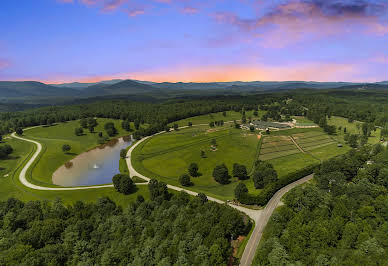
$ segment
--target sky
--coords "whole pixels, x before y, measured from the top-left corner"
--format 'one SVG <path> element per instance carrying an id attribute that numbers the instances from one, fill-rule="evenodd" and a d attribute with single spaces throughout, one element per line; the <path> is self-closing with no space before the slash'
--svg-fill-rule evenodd
<path id="1" fill-rule="evenodd" d="M 190 0 L 0 0 L 0 80 L 35 80 L 49 83 L 78 82 L 93 82 L 117 78 L 155 81 L 186 82 L 231 81 L 283 81 L 290 80 L 371 82 L 388 80 L 388 1 L 382 0 L 211 0 L 204 1 Z"/>

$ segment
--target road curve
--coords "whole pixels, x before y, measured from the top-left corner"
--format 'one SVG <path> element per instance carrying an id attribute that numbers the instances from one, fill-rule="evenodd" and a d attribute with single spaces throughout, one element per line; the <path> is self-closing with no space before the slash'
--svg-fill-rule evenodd
<path id="1" fill-rule="evenodd" d="M 278 205 L 283 195 L 293 188 L 312 179 L 314 175 L 310 174 L 312 175 L 307 176 L 296 181 L 288 185 L 277 191 L 267 204 L 258 220 L 256 222 L 256 226 L 251 236 L 245 249 L 242 257 L 240 261 L 240 266 L 247 266 L 251 265 L 253 260 L 259 243 L 263 233 L 263 231 L 271 216 L 273 212 Z"/>
<path id="2" fill-rule="evenodd" d="M 254 210 L 228 203 L 227 204 L 228 205 L 246 214 L 255 221 L 255 227 L 253 232 L 244 251 L 243 255 L 240 261 L 240 266 L 249 266 L 252 262 L 258 245 L 262 236 L 263 231 L 271 216 L 274 210 L 280 201 L 281 197 L 291 189 L 298 185 L 308 181 L 312 179 L 313 175 L 309 175 L 290 184 L 277 191 L 266 206 L 264 210 Z M 113 187 L 113 184 L 91 186 L 69 187 L 45 187 L 36 185 L 29 182 L 26 177 L 27 171 L 38 157 L 42 149 L 42 146 L 39 142 L 18 136 L 14 132 L 10 135 L 14 138 L 29 142 L 35 144 L 37 148 L 33 155 L 24 166 L 19 175 L 20 182 L 25 186 L 32 189 L 51 191 L 63 191 L 80 190 Z M 146 185 L 150 179 L 136 171 L 133 166 L 131 160 L 132 151 L 142 142 L 156 135 L 165 133 L 165 131 L 143 138 L 129 148 L 126 161 L 129 169 L 130 176 L 137 176 L 147 181 L 147 183 L 141 183 L 136 185 Z M 167 185 L 168 188 L 178 191 L 183 191 L 194 196 L 199 194 L 196 192 L 171 185 Z M 226 204 L 224 201 L 211 197 L 207 197 L 208 200 L 216 202 L 220 204 Z M 36 127 L 32 127 L 24 130 L 32 129 Z M 182 128 L 186 128 L 189 126 L 179 127 Z"/>
<path id="3" fill-rule="evenodd" d="M 26 175 L 27 171 L 39 155 L 42 149 L 42 145 L 39 142 L 18 136 L 14 133 L 10 134 L 14 138 L 29 142 L 34 144 L 37 146 L 37 150 L 35 151 L 33 155 L 25 165 L 19 175 L 19 179 L 22 184 L 27 187 L 32 189 L 39 190 L 61 191 L 72 190 L 78 190 L 91 189 L 102 188 L 113 187 L 113 185 L 112 184 L 106 185 L 90 186 L 70 187 L 45 187 L 36 185 L 31 183 L 27 180 Z"/>

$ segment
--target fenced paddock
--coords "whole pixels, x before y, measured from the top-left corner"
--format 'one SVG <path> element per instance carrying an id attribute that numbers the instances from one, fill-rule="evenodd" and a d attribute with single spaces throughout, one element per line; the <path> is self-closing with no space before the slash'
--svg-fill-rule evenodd
<path id="1" fill-rule="evenodd" d="M 321 147 L 335 143 L 335 141 L 328 135 L 322 132 L 307 132 L 305 133 L 295 134 L 292 136 L 294 139 L 298 144 L 304 151 L 308 151 Z"/>
<path id="2" fill-rule="evenodd" d="M 301 152 L 298 149 L 288 136 L 268 136 L 263 139 L 263 143 L 261 147 L 259 159 L 262 160 L 269 160 L 286 156 L 299 153 Z"/>

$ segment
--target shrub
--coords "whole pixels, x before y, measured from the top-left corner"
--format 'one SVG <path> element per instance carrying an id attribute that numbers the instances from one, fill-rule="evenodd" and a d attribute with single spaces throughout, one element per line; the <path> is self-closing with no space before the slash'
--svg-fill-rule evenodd
<path id="1" fill-rule="evenodd" d="M 208 200 L 207 196 L 203 193 L 199 193 L 197 196 L 201 201 L 202 203 L 206 203 Z"/>
<path id="2" fill-rule="evenodd" d="M 62 147 L 62 151 L 66 153 L 70 151 L 71 150 L 71 146 L 67 144 L 64 144 Z"/>
<path id="3" fill-rule="evenodd" d="M 76 136 L 80 136 L 83 135 L 83 129 L 81 128 L 76 128 L 75 130 L 75 134 Z"/>
<path id="4" fill-rule="evenodd" d="M 199 175 L 198 171 L 199 169 L 197 164 L 195 163 L 191 163 L 188 168 L 188 170 L 189 174 L 193 177 L 197 177 Z"/>
<path id="5" fill-rule="evenodd" d="M 190 179 L 190 176 L 188 174 L 184 174 L 180 176 L 179 181 L 182 186 L 186 186 L 187 187 L 192 185 L 192 183 Z"/>
<path id="6" fill-rule="evenodd" d="M 123 160 L 124 158 L 125 160 L 127 153 L 126 149 L 121 149 L 120 152 L 120 156 Z"/>
<path id="7" fill-rule="evenodd" d="M 20 136 L 23 135 L 23 129 L 19 127 L 16 129 L 16 134 Z"/>

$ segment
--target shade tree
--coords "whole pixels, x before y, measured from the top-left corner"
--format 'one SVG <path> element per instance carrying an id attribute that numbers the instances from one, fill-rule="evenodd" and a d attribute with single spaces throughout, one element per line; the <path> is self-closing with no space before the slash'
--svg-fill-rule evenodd
<path id="1" fill-rule="evenodd" d="M 228 184 L 230 179 L 230 175 L 229 174 L 228 169 L 225 164 L 220 164 L 222 165 L 217 165 L 214 169 L 212 174 L 215 181 L 221 184 Z"/>

